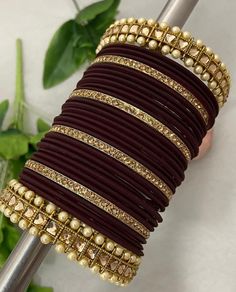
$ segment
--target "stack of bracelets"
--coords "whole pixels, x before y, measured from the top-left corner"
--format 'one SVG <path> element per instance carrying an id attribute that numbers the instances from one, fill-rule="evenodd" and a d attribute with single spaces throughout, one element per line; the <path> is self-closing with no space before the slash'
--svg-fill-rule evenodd
<path id="1" fill-rule="evenodd" d="M 55 118 L 51 129 L 38 145 L 38 150 L 26 164 L 19 180 L 12 180 L 2 192 L 0 199 L 0 209 L 14 223 L 18 223 L 20 228 L 29 230 L 30 234 L 39 236 L 43 244 L 53 243 L 58 252 L 67 254 L 68 258 L 88 267 L 103 278 L 118 285 L 125 286 L 132 280 L 136 273 L 143 255 L 143 246 L 150 234 L 162 219 L 160 213 L 164 211 L 173 195 L 177 186 L 183 181 L 188 162 L 198 154 L 199 146 L 208 129 L 212 128 L 219 110 L 225 102 L 229 93 L 230 79 L 228 71 L 217 55 L 199 40 L 194 40 L 188 32 L 183 32 L 177 27 L 170 28 L 167 24 L 151 20 L 129 18 L 117 21 L 107 29 L 97 50 L 97 56 L 63 106 L 61 114 Z M 168 54 L 181 62 L 177 62 L 166 56 Z M 194 73 L 180 64 L 193 68 Z"/>

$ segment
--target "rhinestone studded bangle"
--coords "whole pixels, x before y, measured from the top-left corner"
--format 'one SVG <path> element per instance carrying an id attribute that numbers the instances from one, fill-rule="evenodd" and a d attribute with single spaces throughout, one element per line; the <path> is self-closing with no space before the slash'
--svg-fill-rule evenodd
<path id="1" fill-rule="evenodd" d="M 77 89 L 71 93 L 70 97 L 76 96 L 86 98 L 97 100 L 115 107 L 137 118 L 152 127 L 169 140 L 179 149 L 188 162 L 191 160 L 191 155 L 190 151 L 186 145 L 175 133 L 162 123 L 150 115 L 136 107 L 115 97 L 108 95 L 104 93 L 92 90 L 84 89 Z"/>
<path id="2" fill-rule="evenodd" d="M 170 27 L 165 23 L 158 23 L 151 19 L 150 20 L 129 18 L 117 21 L 107 29 L 97 49 L 97 54 L 103 47 L 113 43 L 127 43 L 136 44 L 153 50 L 157 50 L 166 55 L 170 54 L 176 59 L 181 59 L 187 67 L 193 67 L 195 73 L 200 76 L 203 81 L 206 81 L 208 86 L 212 91 L 220 107 L 226 102 L 229 93 L 230 83 L 230 78 L 229 73 L 224 63 L 221 62 L 218 55 L 214 54 L 211 49 L 203 44 L 201 40 L 195 40 L 189 32 L 182 32 L 179 27 Z"/>
<path id="3" fill-rule="evenodd" d="M 99 274 L 104 280 L 108 280 L 118 285 L 127 285 L 135 275 L 140 263 L 140 257 L 122 247 L 103 235 L 82 222 L 78 219 L 73 217 L 53 204 L 36 195 L 34 192 L 28 189 L 16 180 L 12 180 L 4 190 L 0 194 L 0 210 L 6 216 L 10 218 L 11 222 L 17 223 L 22 230 L 29 229 L 29 233 L 35 236 L 39 236 L 43 244 L 54 244 L 57 252 L 62 253 L 66 253 L 69 260 L 77 261 L 83 266 L 88 267 L 94 272 Z"/>

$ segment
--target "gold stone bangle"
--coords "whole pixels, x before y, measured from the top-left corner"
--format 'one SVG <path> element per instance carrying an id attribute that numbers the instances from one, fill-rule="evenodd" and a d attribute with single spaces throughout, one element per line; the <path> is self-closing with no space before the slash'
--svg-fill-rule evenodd
<path id="1" fill-rule="evenodd" d="M 176 59 L 181 59 L 186 67 L 193 67 L 193 71 L 205 82 L 213 93 L 220 107 L 226 102 L 229 93 L 230 83 L 230 75 L 224 63 L 220 60 L 218 55 L 213 53 L 211 49 L 205 46 L 201 40 L 195 40 L 190 33 L 181 31 L 179 27 L 170 27 L 165 23 L 159 23 L 151 19 L 147 20 L 143 18 L 138 19 L 130 18 L 118 20 L 107 29 L 97 49 L 97 54 L 103 47 L 113 43 L 128 43 L 142 46 L 154 51 L 159 51 L 165 55 L 171 54 L 172 57 Z"/>
<path id="2" fill-rule="evenodd" d="M 120 56 L 109 55 L 105 55 L 103 56 L 97 57 L 93 62 L 93 64 L 100 63 L 112 63 L 128 67 L 143 73 L 163 83 L 180 94 L 180 95 L 195 107 L 195 108 L 199 113 L 207 126 L 208 124 L 209 116 L 207 111 L 203 105 L 190 91 L 185 88 L 180 84 L 161 72 L 145 64 L 135 60 L 128 58 Z"/>
<path id="3" fill-rule="evenodd" d="M 126 212 L 122 210 L 114 204 L 105 198 L 93 191 L 79 183 L 56 171 L 38 162 L 32 160 L 28 160 L 25 165 L 25 167 L 41 175 L 63 187 L 93 204 L 99 208 L 103 210 L 129 227 L 138 233 L 142 236 L 147 239 L 150 235 L 150 231 L 141 223 L 133 217 Z"/>
<path id="4" fill-rule="evenodd" d="M 39 236 L 43 244 L 47 244 L 51 243 L 55 245 L 56 252 L 65 253 L 70 260 L 78 261 L 83 267 L 88 267 L 94 272 L 100 275 L 102 279 L 107 280 L 118 285 L 125 286 L 131 281 L 136 274 L 140 263 L 140 257 L 128 250 L 124 248 L 105 236 L 79 220 L 79 218 L 75 218 L 63 210 L 34 193 L 16 180 L 11 180 L 5 190 L 0 191 L 0 210 L 5 216 L 9 217 L 12 223 L 18 224 L 21 229 L 27 229 L 29 233 L 35 236 Z"/>
<path id="5" fill-rule="evenodd" d="M 143 177 L 151 183 L 156 187 L 170 200 L 173 195 L 172 191 L 166 184 L 166 183 L 157 176 L 143 165 L 125 153 L 118 149 L 99 139 L 82 131 L 69 127 L 61 125 L 54 125 L 50 130 L 50 131 L 59 133 L 70 137 L 86 144 L 110 156 L 123 164 L 137 173 Z"/>
<path id="6" fill-rule="evenodd" d="M 166 138 L 172 142 L 180 151 L 186 159 L 187 161 L 191 161 L 191 155 L 190 151 L 186 145 L 175 133 L 162 123 L 145 112 L 138 108 L 130 104 L 115 97 L 108 95 L 104 93 L 92 90 L 84 89 L 79 89 L 73 91 L 70 96 L 71 97 L 75 96 L 92 99 L 105 103 L 121 110 L 135 117 L 148 125 L 156 130 Z"/>

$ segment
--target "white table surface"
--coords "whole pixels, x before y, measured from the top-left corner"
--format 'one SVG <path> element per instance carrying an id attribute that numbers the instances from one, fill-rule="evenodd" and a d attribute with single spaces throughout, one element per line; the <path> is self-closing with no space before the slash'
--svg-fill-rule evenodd
<path id="1" fill-rule="evenodd" d="M 233 81 L 232 88 L 229 101 L 218 117 L 215 127 L 214 145 L 209 153 L 203 160 L 191 163 L 186 174 L 186 180 L 178 190 L 170 206 L 164 214 L 164 221 L 152 235 L 145 247 L 145 255 L 138 274 L 132 284 L 124 291 L 133 292 L 147 291 L 152 292 L 236 292 L 236 150 L 236 133 L 235 129 L 236 115 L 236 89 Z M 39 115 L 50 121 L 54 116 L 60 113 L 60 107 L 81 76 L 81 71 L 62 84 L 50 90 L 43 90 L 41 82 L 44 56 L 49 40 L 56 29 L 65 21 L 74 16 L 75 10 L 72 1 L 66 0 L 30 0 L 0 0 L 0 100 L 7 98 L 12 99 L 14 95 L 15 40 L 18 36 L 24 40 L 25 76 L 27 102 L 31 107 L 31 112 L 27 114 L 30 122 L 25 126 L 30 130 L 34 130 L 34 121 Z M 218 53 L 229 67 L 234 81 L 235 77 L 236 60 L 235 56 L 236 50 L 235 22 L 236 14 L 236 1 L 201 0 L 185 27 L 197 37 L 202 39 Z M 100 292 L 117 291 L 122 288 L 114 287 L 110 284 L 102 281 L 88 271 L 69 261 L 62 255 L 58 255 L 52 250 L 40 268 L 36 277 L 41 284 L 52 286 L 56 292 L 90 292 L 95 291 Z M 123 0 L 121 4 L 119 17 L 140 16 L 155 18 L 159 13 L 165 1 L 147 0 L 143 1 Z M 79 0 L 81 7 L 92 2 Z"/>

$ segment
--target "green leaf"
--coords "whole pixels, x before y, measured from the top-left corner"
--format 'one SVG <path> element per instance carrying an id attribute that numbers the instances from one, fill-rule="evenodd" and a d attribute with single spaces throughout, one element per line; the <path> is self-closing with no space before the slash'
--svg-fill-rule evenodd
<path id="1" fill-rule="evenodd" d="M 84 27 L 80 25 L 74 20 L 69 20 L 60 27 L 55 34 L 52 39 L 47 50 L 45 60 L 44 66 L 43 81 L 44 88 L 48 88 L 52 87 L 65 80 L 73 74 L 79 67 L 79 66 L 85 62 L 87 54 L 87 47 L 79 46 L 79 43 L 85 43 L 81 39 L 85 34 Z"/>
<path id="2" fill-rule="evenodd" d="M 18 178 L 25 164 L 26 160 L 27 160 L 25 156 L 22 156 L 17 159 L 13 159 L 9 160 L 8 175 L 7 177 L 8 181 L 14 178 Z M 26 156 L 28 153 L 27 151 L 27 153 Z"/>
<path id="3" fill-rule="evenodd" d="M 10 252 L 6 246 L 2 245 L 0 248 L 0 269 L 2 268 L 6 261 L 10 253 Z"/>
<path id="4" fill-rule="evenodd" d="M 20 131 L 13 129 L 9 129 L 9 130 L 1 132 L 0 133 L 0 156 L 7 160 L 11 159 L 15 159 L 22 155 L 26 154 L 28 151 L 28 137 L 20 132 Z"/>
<path id="5" fill-rule="evenodd" d="M 0 228 L 0 247 L 2 242 L 3 242 L 4 238 L 3 232 Z"/>
<path id="6" fill-rule="evenodd" d="M 38 132 L 44 132 L 49 131 L 50 127 L 50 125 L 48 125 L 45 121 L 40 118 L 37 120 L 37 128 Z"/>
<path id="7" fill-rule="evenodd" d="M 2 126 L 4 119 L 9 107 L 9 101 L 7 100 L 5 100 L 1 102 L 0 105 L 0 131 L 2 128 Z"/>
<path id="8" fill-rule="evenodd" d="M 37 148 L 37 144 L 43 139 L 47 132 L 47 131 L 45 132 L 41 132 L 37 134 L 30 137 L 30 144 L 32 144 L 35 148 L 36 150 Z"/>
<path id="9" fill-rule="evenodd" d="M 33 284 L 31 284 L 27 290 L 27 292 L 53 292 L 53 289 L 48 287 L 41 287 L 37 285 Z"/>
<path id="10" fill-rule="evenodd" d="M 20 232 L 14 226 L 10 225 L 9 225 L 3 230 L 4 238 L 5 238 L 4 243 L 5 243 L 9 250 L 13 250 L 18 241 L 19 241 L 20 237 Z"/>
<path id="11" fill-rule="evenodd" d="M 104 12 L 110 8 L 114 1 L 112 0 L 103 0 L 105 1 L 100 1 L 92 4 L 86 7 L 79 12 L 76 18 L 76 20 L 79 22 L 77 23 L 82 23 L 87 22 L 93 19 L 99 14 Z"/>

